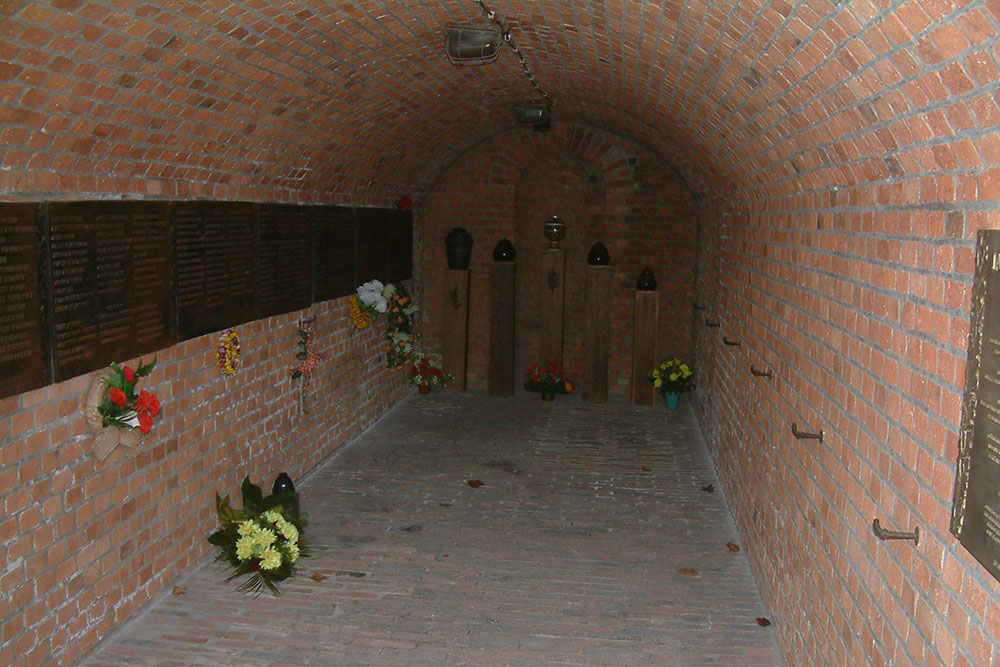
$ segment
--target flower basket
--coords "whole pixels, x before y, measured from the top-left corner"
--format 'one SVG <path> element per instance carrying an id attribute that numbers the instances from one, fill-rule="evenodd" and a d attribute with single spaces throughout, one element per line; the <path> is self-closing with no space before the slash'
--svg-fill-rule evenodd
<path id="1" fill-rule="evenodd" d="M 261 489 L 245 477 L 241 486 L 243 509 L 231 508 L 228 495 L 222 498 L 216 493 L 216 505 L 220 528 L 208 537 L 208 541 L 220 550 L 215 560 L 228 562 L 233 570 L 227 581 L 243 576 L 250 576 L 236 590 L 259 596 L 266 587 L 275 596 L 280 595 L 277 583 L 295 574 L 298 558 L 309 555 L 303 534 L 303 522 L 290 511 L 296 501 L 294 492 L 277 493 L 264 497 Z"/>
<path id="2" fill-rule="evenodd" d="M 409 375 L 410 383 L 418 387 L 419 393 L 429 393 L 432 387 L 444 387 L 454 379 L 452 375 L 445 372 L 433 363 L 431 359 L 426 356 L 422 357 L 411 366 Z"/>
<path id="3" fill-rule="evenodd" d="M 551 361 L 546 364 L 538 363 L 533 364 L 525 377 L 524 387 L 529 391 L 540 393 L 543 400 L 552 400 L 556 394 L 569 393 L 573 391 L 573 383 L 567 379 L 563 370 L 559 368 L 555 361 Z"/>

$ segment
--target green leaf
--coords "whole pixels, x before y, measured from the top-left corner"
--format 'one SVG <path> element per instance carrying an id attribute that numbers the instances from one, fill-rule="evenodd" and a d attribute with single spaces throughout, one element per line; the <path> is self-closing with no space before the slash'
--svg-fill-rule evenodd
<path id="1" fill-rule="evenodd" d="M 250 481 L 249 476 L 245 477 L 241 486 L 242 495 L 244 503 L 244 510 L 256 513 L 260 511 L 260 507 L 263 497 L 261 489 Z"/>
<path id="2" fill-rule="evenodd" d="M 227 541 L 226 531 L 225 529 L 221 529 L 210 535 L 207 539 L 212 544 L 221 547 L 225 545 Z"/>
<path id="3" fill-rule="evenodd" d="M 233 513 L 229 505 L 230 501 L 229 496 L 221 497 L 216 492 L 216 498 L 217 512 L 221 523 L 231 523 L 233 520 Z"/>
<path id="4" fill-rule="evenodd" d="M 126 388 L 126 383 L 123 372 L 121 370 L 114 362 L 110 365 L 114 371 L 107 379 L 107 383 L 108 387 L 114 387 L 124 391 Z"/>
<path id="5" fill-rule="evenodd" d="M 148 364 L 143 364 L 140 356 L 138 368 L 135 372 L 136 376 L 140 377 L 144 377 L 149 375 L 149 374 L 154 368 L 157 362 L 157 358 L 154 354 L 154 360 Z"/>
<path id="6" fill-rule="evenodd" d="M 283 509 L 291 506 L 295 499 L 296 494 L 293 492 L 284 492 L 270 495 L 263 499 L 261 506 L 261 511 L 266 511 L 270 509 L 279 508 Z"/>

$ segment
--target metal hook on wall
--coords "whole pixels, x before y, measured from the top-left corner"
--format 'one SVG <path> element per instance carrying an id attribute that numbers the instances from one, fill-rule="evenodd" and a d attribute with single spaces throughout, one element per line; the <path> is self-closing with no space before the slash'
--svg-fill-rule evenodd
<path id="1" fill-rule="evenodd" d="M 723 341 L 725 345 L 731 346 L 735 346 L 740 347 L 742 343 L 738 340 L 731 340 L 723 336 Z"/>
<path id="2" fill-rule="evenodd" d="M 919 544 L 919 527 L 916 527 L 913 532 L 907 532 L 888 530 L 881 528 L 879 521 L 876 517 L 872 524 L 873 533 L 881 540 L 892 540 L 897 539 L 912 540 L 916 546 Z"/>
<path id="3" fill-rule="evenodd" d="M 461 304 L 458 295 L 458 287 L 449 290 L 449 294 L 451 298 L 453 308 L 457 310 L 461 307 Z"/>
<path id="4" fill-rule="evenodd" d="M 701 311 L 706 310 L 706 307 L 700 305 L 696 302 L 692 302 L 693 307 L 695 311 Z"/>
<path id="5" fill-rule="evenodd" d="M 823 431 L 821 430 L 817 433 L 798 431 L 796 423 L 792 423 L 792 434 L 798 439 L 816 439 L 823 443 Z"/>
<path id="6" fill-rule="evenodd" d="M 772 378 L 773 376 L 772 371 L 763 371 L 756 369 L 752 363 L 750 366 L 750 374 L 756 377 L 761 377 Z"/>
<path id="7" fill-rule="evenodd" d="M 705 318 L 705 323 L 707 327 L 713 328 L 717 328 L 721 326 L 721 323 L 718 321 L 714 321 L 710 320 L 707 318 Z"/>

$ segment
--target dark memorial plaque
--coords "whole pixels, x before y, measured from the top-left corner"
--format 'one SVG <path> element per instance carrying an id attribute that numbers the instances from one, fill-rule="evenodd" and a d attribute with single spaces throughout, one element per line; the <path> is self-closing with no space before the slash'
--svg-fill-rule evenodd
<path id="1" fill-rule="evenodd" d="M 353 212 L 351 208 L 336 206 L 318 206 L 311 206 L 314 254 L 313 277 L 313 302 L 320 302 L 354 294 L 358 284 L 355 273 L 355 236 Z"/>
<path id="2" fill-rule="evenodd" d="M 25 392 L 46 385 L 47 377 L 42 350 L 42 328 L 41 324 L 38 263 L 38 205 L 3 203 L 0 207 L 0 398 Z"/>
<path id="3" fill-rule="evenodd" d="M 309 307 L 312 295 L 310 216 L 309 207 L 287 204 L 264 204 L 259 208 L 259 269 L 257 278 L 258 300 L 258 318 L 264 318 Z"/>
<path id="4" fill-rule="evenodd" d="M 357 265 L 357 280 L 359 284 L 375 279 L 388 283 L 388 217 L 385 209 L 365 208 L 355 208 Z"/>
<path id="5" fill-rule="evenodd" d="M 958 461 L 952 511 L 951 530 L 975 558 L 996 578 L 1000 581 L 1000 230 L 984 230 L 979 232 L 972 302 L 972 317 Z"/>
<path id="6" fill-rule="evenodd" d="M 398 282 L 410 278 L 412 274 L 412 235 L 413 231 L 411 210 L 388 210 L 388 244 L 389 250 L 387 278 L 389 282 Z"/>
<path id="7" fill-rule="evenodd" d="M 76 202 L 51 204 L 49 210 L 49 233 L 52 321 L 55 381 L 61 381 L 93 370 L 114 361 L 121 361 L 169 346 L 175 341 L 171 325 L 169 206 L 159 202 Z"/>
<path id="8" fill-rule="evenodd" d="M 254 273 L 256 238 L 255 206 L 249 203 L 233 202 L 187 202 L 174 204 L 174 230 L 176 241 L 176 283 L 179 331 L 184 340 L 254 320 L 256 306 Z"/>

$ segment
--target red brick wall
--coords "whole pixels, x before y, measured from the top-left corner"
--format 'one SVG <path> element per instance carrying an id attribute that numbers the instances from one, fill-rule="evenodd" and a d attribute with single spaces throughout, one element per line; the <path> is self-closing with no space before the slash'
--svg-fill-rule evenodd
<path id="1" fill-rule="evenodd" d="M 583 380 L 586 258 L 593 243 L 601 241 L 608 247 L 614 269 L 609 386 L 613 396 L 630 395 L 634 293 L 639 271 L 646 266 L 653 268 L 661 295 L 658 345 L 661 354 L 687 356 L 692 352 L 690 332 L 695 266 L 697 216 L 695 202 L 679 177 L 657 156 L 631 142 L 585 126 L 558 124 L 549 132 L 522 130 L 506 133 L 477 148 L 444 174 L 422 205 L 420 262 L 425 313 L 422 327 L 425 348 L 439 349 L 446 234 L 456 226 L 465 227 L 474 237 L 471 271 L 468 378 L 470 388 L 485 388 L 488 380 L 490 273 L 493 248 L 502 237 L 513 241 L 517 252 L 517 373 L 524 373 L 538 358 L 540 327 L 541 256 L 548 243 L 542 227 L 555 214 L 568 225 L 563 243 L 566 261 L 563 362 L 571 379 Z"/>
<path id="2" fill-rule="evenodd" d="M 155 596 L 188 567 L 199 564 L 211 549 L 205 538 L 215 527 L 214 493 L 229 494 L 237 501 L 239 483 L 246 474 L 267 489 L 281 470 L 297 479 L 383 414 L 407 390 L 400 371 L 384 369 L 382 327 L 357 330 L 350 324 L 344 298 L 300 311 L 239 326 L 243 363 L 236 376 L 222 377 L 215 366 L 216 336 L 203 336 L 158 352 L 158 367 L 139 384 L 159 396 L 163 409 L 138 457 L 130 458 L 117 451 L 99 462 L 89 452 L 89 436 L 81 408 L 91 379 L 88 375 L 0 401 L 0 489 L 4 490 L 0 530 L 0 624 L 0 664 L 71 662 Z M 307 385 L 308 416 L 298 415 L 296 384 L 289 377 L 298 349 L 298 320 L 316 314 L 311 348 L 325 357 Z M 309 512 L 309 497 L 303 497 L 303 510 Z"/>
<path id="3" fill-rule="evenodd" d="M 596 20 L 582 3 L 509 0 L 503 8 L 539 81 L 557 97 L 553 133 L 511 132 L 507 91 L 530 91 L 516 59 L 507 52 L 487 68 L 453 68 L 440 54 L 440 24 L 477 15 L 475 7 L 435 3 L 324 3 L 322 12 L 292 3 L 120 3 L 62 0 L 19 3 L 0 23 L 0 197 L 45 199 L 126 196 L 388 204 L 409 192 L 427 213 L 422 259 L 426 271 L 427 343 L 436 345 L 443 234 L 459 223 L 477 235 L 473 266 L 475 303 L 486 313 L 486 265 L 493 243 L 535 217 L 525 183 L 526 209 L 516 206 L 525 174 L 565 178 L 577 207 L 580 193 L 603 187 L 600 206 L 573 209 L 588 229 L 640 229 L 633 185 L 648 183 L 648 200 L 670 202 L 647 215 L 662 229 L 685 229 L 694 213 L 682 183 L 635 145 L 586 128 L 596 126 L 656 149 L 698 196 L 700 218 L 697 299 L 723 328 L 695 327 L 701 421 L 791 664 L 989 664 L 1000 660 L 1000 586 L 947 533 L 967 339 L 973 237 L 977 228 L 1000 228 L 1000 139 L 998 2 L 687 2 L 610 3 Z M 120 582 L 146 597 L 170 577 L 131 554 L 129 569 L 114 568 L 110 538 L 87 539 L 97 520 L 77 526 L 77 504 L 96 515 L 111 507 L 111 490 L 136 485 L 126 504 L 156 486 L 164 471 L 140 472 L 124 461 L 103 472 L 82 453 L 77 410 L 86 382 L 79 380 L 0 402 L 0 488 L 12 488 L 0 526 L 6 544 L 0 559 L 0 626 L 1 660 L 48 642 L 86 646 L 113 621 L 97 610 Z M 209 391 L 189 343 L 167 353 L 154 382 L 201 406 Z M 625 248 L 608 244 L 616 265 L 616 314 L 628 311 L 640 243 L 626 240 Z M 219 467 L 198 422 L 163 455 Z M 31 560 L 43 607 L 21 582 L 35 546 L 17 526 L 71 514 L 37 537 L 47 561 Z M 473 313 L 472 386 L 484 385 L 485 319 Z M 876 541 L 869 526 L 877 515 L 888 528 L 922 530 L 921 544 Z M 207 525 L 211 480 L 197 486 L 199 516 L 188 535 Z M 234 434 L 244 460 L 272 432 Z M 825 443 L 790 439 L 792 421 L 826 434 Z M 443 169 L 461 155 L 492 158 L 469 169 Z M 688 345 L 688 330 L 679 325 L 677 339 L 660 341 L 669 354 Z M 618 318 L 614 337 L 628 350 L 630 317 Z M 283 375 L 292 344 L 282 333 L 283 359 L 267 372 Z M 771 382 L 749 377 L 749 363 L 774 370 Z M 344 332 L 331 344 L 341 354 L 359 339 Z M 618 356 L 611 387 L 625 392 Z M 48 551 L 63 570 L 47 575 Z M 721 345 L 722 335 L 744 341 L 740 348 Z M 76 535 L 71 557 L 61 531 Z M 656 265 L 661 285 L 673 264 Z M 678 290 L 676 321 L 688 307 Z M 292 318 L 261 330 L 292 329 Z M 84 490 L 64 493 L 68 478 Z M 79 590 L 67 597 L 64 580 Z"/>
<path id="4" fill-rule="evenodd" d="M 722 328 L 696 328 L 700 377 L 696 394 L 699 417 L 764 594 L 773 612 L 790 664 L 991 664 L 1000 654 L 1000 586 L 950 535 L 949 526 L 968 335 L 974 237 L 978 229 L 1000 227 L 1000 213 L 977 210 L 977 202 L 937 200 L 934 190 L 910 204 L 901 195 L 884 201 L 885 186 L 838 189 L 752 205 L 722 205 L 703 218 L 698 297 Z M 870 526 L 876 517 L 885 529 L 920 530 L 919 547 L 908 541 L 878 541 Z M 791 424 L 803 431 L 823 431 L 824 441 L 794 439 Z M 774 372 L 773 379 L 754 378 L 749 365 Z M 723 336 L 743 341 L 740 348 L 724 346 Z"/>

